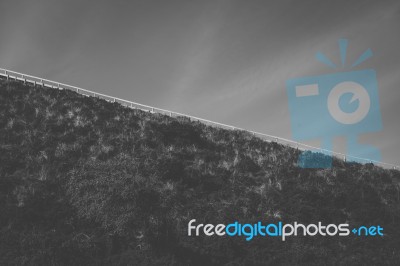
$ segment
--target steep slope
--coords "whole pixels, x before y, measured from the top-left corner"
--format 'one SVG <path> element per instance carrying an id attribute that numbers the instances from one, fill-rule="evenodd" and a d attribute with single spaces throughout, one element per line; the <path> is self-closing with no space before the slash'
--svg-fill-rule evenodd
<path id="1" fill-rule="evenodd" d="M 278 265 L 341 265 L 358 264 L 393 265 L 400 260 L 400 175 L 398 171 L 384 169 L 371 165 L 348 164 L 335 160 L 333 169 L 301 169 L 296 166 L 297 150 L 275 143 L 267 143 L 244 132 L 217 129 L 183 118 L 176 118 L 129 109 L 100 99 L 83 96 L 71 91 L 29 87 L 19 83 L 0 80 L 0 265 L 18 264 L 29 265 L 191 265 Z M 198 223 L 267 222 L 338 223 L 348 222 L 353 225 L 382 225 L 385 229 L 385 237 L 293 237 L 284 242 L 276 238 L 254 238 L 251 242 L 239 237 L 187 237 L 187 223 L 192 219 L 197 219 Z"/>

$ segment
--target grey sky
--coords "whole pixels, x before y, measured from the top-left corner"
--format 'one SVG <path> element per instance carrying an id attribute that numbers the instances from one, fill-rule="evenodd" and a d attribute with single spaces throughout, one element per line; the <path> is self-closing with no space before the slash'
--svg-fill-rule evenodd
<path id="1" fill-rule="evenodd" d="M 400 78 L 400 1 L 394 1 L 231 1 L 143 1 L 1 1 L 0 3 L 0 66 L 6 68 L 74 85 L 134 101 L 278 136 L 291 138 L 285 81 L 290 78 L 331 73 L 335 71 L 316 61 L 314 55 L 321 50 L 335 62 L 340 62 L 337 40 L 341 38 L 349 39 L 348 62 L 352 62 L 366 49 L 371 48 L 374 53 L 373 57 L 359 66 L 356 70 L 373 68 L 377 71 L 384 131 L 363 136 L 362 141 L 381 148 L 384 162 L 400 164 L 399 82 Z M 344 146 L 340 138 L 336 143 L 335 149 L 344 152 Z"/>

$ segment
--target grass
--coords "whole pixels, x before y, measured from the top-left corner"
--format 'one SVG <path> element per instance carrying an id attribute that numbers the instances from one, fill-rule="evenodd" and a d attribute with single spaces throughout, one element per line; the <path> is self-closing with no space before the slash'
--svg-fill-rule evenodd
<path id="1" fill-rule="evenodd" d="M 0 80 L 0 265 L 258 265 L 393 265 L 400 261 L 400 172 L 388 170 L 369 164 L 345 163 L 335 158 L 332 169 L 302 169 L 297 166 L 298 150 L 275 143 L 268 143 L 245 132 L 219 129 L 183 118 L 177 118 L 130 109 L 100 99 L 83 96 L 71 91 L 29 87 L 19 83 Z M 200 223 L 264 222 L 335 223 L 348 223 L 352 226 L 381 224 L 385 233 L 385 237 L 293 237 L 284 242 L 273 238 L 255 238 L 249 243 L 243 238 L 187 236 L 187 223 L 194 218 Z"/>

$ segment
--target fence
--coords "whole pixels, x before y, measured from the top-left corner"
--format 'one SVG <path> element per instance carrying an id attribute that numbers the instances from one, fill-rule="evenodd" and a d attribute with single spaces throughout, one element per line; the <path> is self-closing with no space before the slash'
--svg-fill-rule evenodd
<path id="1" fill-rule="evenodd" d="M 298 142 L 283 138 L 262 133 L 248 130 L 233 126 L 208 120 L 201 118 L 180 113 L 142 104 L 103 94 L 88 90 L 62 83 L 41 78 L 1 68 L 0 69 L 0 75 L 8 80 L 20 81 L 24 83 L 29 83 L 35 86 L 39 86 L 62 90 L 65 89 L 69 89 L 86 96 L 98 97 L 110 102 L 117 102 L 127 107 L 135 109 L 168 115 L 177 117 L 179 116 L 188 118 L 193 121 L 197 121 L 214 126 L 227 129 L 244 131 L 252 134 L 266 141 L 280 143 L 303 151 L 308 150 L 312 150 L 337 157 L 345 161 L 356 161 L 362 163 L 372 163 L 387 168 L 400 169 L 397 165 L 390 164 L 367 159 L 348 155 L 319 148 L 308 145 Z"/>

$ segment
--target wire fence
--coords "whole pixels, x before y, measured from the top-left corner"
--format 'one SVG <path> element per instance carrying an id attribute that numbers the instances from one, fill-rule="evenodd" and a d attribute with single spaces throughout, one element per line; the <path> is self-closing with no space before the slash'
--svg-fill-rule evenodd
<path id="1" fill-rule="evenodd" d="M 9 80 L 13 80 L 38 86 L 62 90 L 66 89 L 74 91 L 82 95 L 101 98 L 110 102 L 116 102 L 129 108 L 142 110 L 153 113 L 158 113 L 174 117 L 184 117 L 188 118 L 192 121 L 198 121 L 213 126 L 226 129 L 244 131 L 269 142 L 275 142 L 295 148 L 304 151 L 310 150 L 336 157 L 344 161 L 352 161 L 360 163 L 372 163 L 387 168 L 399 169 L 399 166 L 392 164 L 367 159 L 327 150 L 312 146 L 306 144 L 283 138 L 245 129 L 238 127 L 221 123 L 185 114 L 159 108 L 138 103 L 96 92 L 78 87 L 50 80 L 25 74 L 6 69 L 0 68 L 0 76 Z"/>

